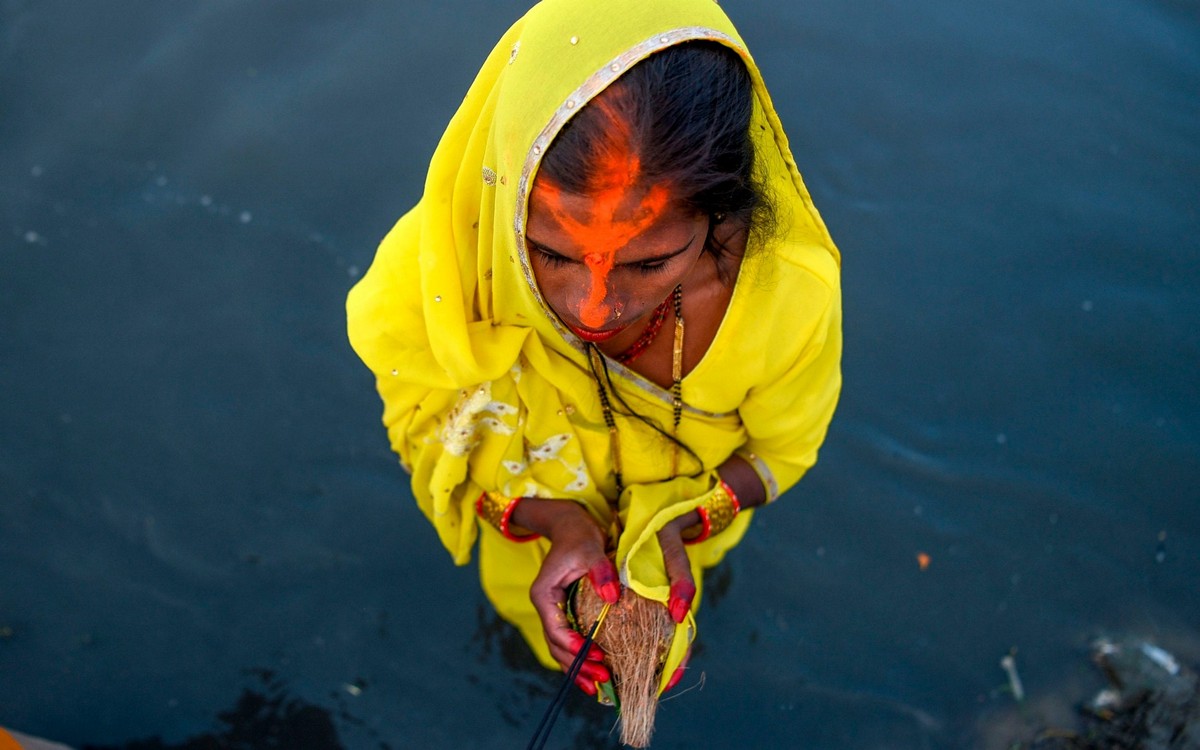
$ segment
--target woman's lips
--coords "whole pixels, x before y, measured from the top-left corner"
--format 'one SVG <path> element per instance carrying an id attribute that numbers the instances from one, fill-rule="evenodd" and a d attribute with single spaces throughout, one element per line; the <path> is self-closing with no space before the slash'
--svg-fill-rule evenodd
<path id="1" fill-rule="evenodd" d="M 585 341 L 592 343 L 599 343 L 610 339 L 622 332 L 626 327 L 621 327 L 609 330 L 595 331 L 569 326 L 573 333 Z"/>

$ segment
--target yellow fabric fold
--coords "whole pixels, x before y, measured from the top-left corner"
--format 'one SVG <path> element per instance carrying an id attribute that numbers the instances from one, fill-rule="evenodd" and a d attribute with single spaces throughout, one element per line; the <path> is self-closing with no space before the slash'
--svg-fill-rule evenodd
<path id="1" fill-rule="evenodd" d="M 708 472 L 698 477 L 680 477 L 658 483 L 629 486 L 622 497 L 624 528 L 619 544 L 616 558 L 622 582 L 644 597 L 664 603 L 668 601 L 670 584 L 663 563 L 663 555 L 657 534 L 671 521 L 694 510 L 706 501 L 717 486 L 716 472 Z M 701 569 L 718 564 L 727 550 L 740 541 L 754 512 L 749 510 L 738 514 L 731 526 L 718 535 L 689 547 L 688 551 L 694 577 L 699 581 Z"/>
<path id="2" fill-rule="evenodd" d="M 578 502 L 607 529 L 615 486 L 609 436 L 582 344 L 545 305 L 531 269 L 523 239 L 528 197 L 541 157 L 565 122 L 630 66 L 661 49 L 693 40 L 712 40 L 738 52 L 752 73 L 755 101 L 752 133 L 763 174 L 784 228 L 769 246 L 750 248 L 738 274 L 730 307 L 708 353 L 683 381 L 684 414 L 677 436 L 696 451 L 700 461 L 681 460 L 681 476 L 671 477 L 671 444 L 637 420 L 617 415 L 626 491 L 618 500 L 624 526 L 617 557 L 626 584 L 645 596 L 665 602 L 665 573 L 655 533 L 669 520 L 695 507 L 712 487 L 714 470 L 735 451 L 752 454 L 764 480 L 783 492 L 815 461 L 840 391 L 841 332 L 838 254 L 805 188 L 757 67 L 728 18 L 713 0 L 544 0 L 511 27 L 487 58 L 430 160 L 423 197 L 386 235 L 370 268 L 347 297 L 348 333 L 354 349 L 375 375 L 390 443 L 411 475 L 413 496 L 457 564 L 466 564 L 477 541 L 482 587 L 500 614 L 517 626 L 543 664 L 555 669 L 527 592 L 549 547 L 546 541 L 516 544 L 476 522 L 473 504 L 481 491 Z M 670 393 L 610 361 L 615 388 L 634 410 L 668 427 L 672 421 Z M 715 564 L 741 539 L 752 514 L 742 513 L 731 528 L 688 550 L 698 589 L 703 568 Z M 664 683 L 682 659 L 696 626 L 691 619 L 681 628 L 664 673 Z"/>

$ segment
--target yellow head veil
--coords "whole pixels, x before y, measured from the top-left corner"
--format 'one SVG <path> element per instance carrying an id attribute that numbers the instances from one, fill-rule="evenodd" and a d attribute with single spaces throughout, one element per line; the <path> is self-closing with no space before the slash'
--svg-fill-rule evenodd
<path id="1" fill-rule="evenodd" d="M 399 221 L 381 245 L 376 261 L 348 298 L 349 334 L 355 350 L 376 375 L 391 443 L 413 475 L 413 494 L 458 563 L 465 563 L 479 531 L 471 508 L 480 491 L 576 500 L 604 523 L 613 487 L 607 433 L 581 342 L 563 326 L 542 299 L 528 261 L 523 234 L 528 198 L 542 155 L 570 117 L 632 65 L 661 49 L 692 40 L 713 40 L 738 52 L 751 72 L 755 97 L 753 133 L 766 182 L 787 220 L 789 240 L 820 249 L 825 276 L 836 276 L 837 254 L 800 178 L 757 68 L 728 18 L 714 0 L 543 0 L 509 30 L 488 57 L 432 157 L 422 201 Z M 687 509 L 711 486 L 712 470 L 748 440 L 737 408 L 751 388 L 709 384 L 698 373 L 694 390 L 685 379 L 686 417 L 679 433 L 705 463 L 691 476 L 674 478 L 663 474 L 660 438 L 624 423 L 621 437 L 626 458 L 630 496 L 620 499 L 625 526 L 617 561 L 626 583 L 651 599 L 667 600 L 666 579 L 654 531 Z M 483 587 L 501 614 L 518 626 L 542 661 L 553 667 L 527 589 L 545 554 L 545 542 L 515 545 L 485 526 L 479 547 Z M 669 394 L 614 363 L 613 370 L 631 405 L 649 416 L 669 415 Z M 716 563 L 742 536 L 751 514 L 743 513 L 728 531 L 691 549 L 694 570 Z M 814 283 L 811 340 L 823 339 L 837 295 Z M 829 418 L 810 431 L 812 447 L 778 483 L 787 486 L 811 463 Z M 821 407 L 831 413 L 838 387 L 826 388 Z M 668 662 L 678 663 L 689 639 L 679 637 Z"/>

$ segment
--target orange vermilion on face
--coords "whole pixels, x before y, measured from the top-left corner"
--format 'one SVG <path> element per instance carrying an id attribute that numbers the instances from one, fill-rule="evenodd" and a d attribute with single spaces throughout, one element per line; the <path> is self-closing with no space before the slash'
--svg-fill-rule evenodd
<path id="1" fill-rule="evenodd" d="M 591 209 L 586 221 L 581 221 L 565 209 L 562 190 L 548 179 L 538 179 L 539 195 L 554 222 L 581 248 L 586 249 L 583 260 L 590 273 L 590 284 L 579 311 L 579 319 L 586 327 L 599 328 L 609 320 L 613 312 L 606 302 L 609 275 L 614 265 L 616 252 L 655 222 L 667 208 L 670 200 L 669 192 L 663 185 L 642 186 L 640 158 L 634 150 L 629 125 L 602 100 L 596 100 L 590 105 L 598 108 L 610 125 L 609 135 L 593 165 L 586 191 L 591 201 Z"/>

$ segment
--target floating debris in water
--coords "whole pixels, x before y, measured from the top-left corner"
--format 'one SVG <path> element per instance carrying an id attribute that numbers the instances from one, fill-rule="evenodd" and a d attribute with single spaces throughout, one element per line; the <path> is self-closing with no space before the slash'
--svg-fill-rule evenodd
<path id="1" fill-rule="evenodd" d="M 1081 305 L 1081 309 L 1085 312 L 1091 312 L 1094 306 L 1092 300 L 1084 300 Z"/>
<path id="2" fill-rule="evenodd" d="M 1000 660 L 1000 664 L 1007 674 L 1010 691 L 1017 702 L 1023 702 L 1025 698 L 1025 693 L 1022 682 L 1016 668 L 1015 659 L 1016 648 L 1014 648 Z"/>
<path id="3" fill-rule="evenodd" d="M 30 244 L 40 244 L 44 242 L 44 239 L 36 231 L 30 230 L 24 233 L 24 240 Z"/>
<path id="4" fill-rule="evenodd" d="M 39 165 L 35 165 L 31 168 L 30 173 L 32 177 L 37 178 L 42 176 L 44 172 L 43 167 Z"/>
<path id="5" fill-rule="evenodd" d="M 1085 725 L 1077 729 L 1045 728 L 1031 743 L 1017 743 L 1011 747 L 1032 750 L 1118 750 L 1126 748 L 1145 750 L 1189 750 L 1200 747 L 1200 678 L 1163 648 L 1144 640 L 1115 641 L 1103 637 L 1093 644 L 1093 659 L 1109 683 L 1081 707 Z"/>
<path id="6" fill-rule="evenodd" d="M 1139 647 L 1143 654 L 1154 663 L 1161 667 L 1171 675 L 1174 676 L 1180 673 L 1180 666 L 1173 656 L 1165 650 L 1147 642 L 1141 642 Z"/>

